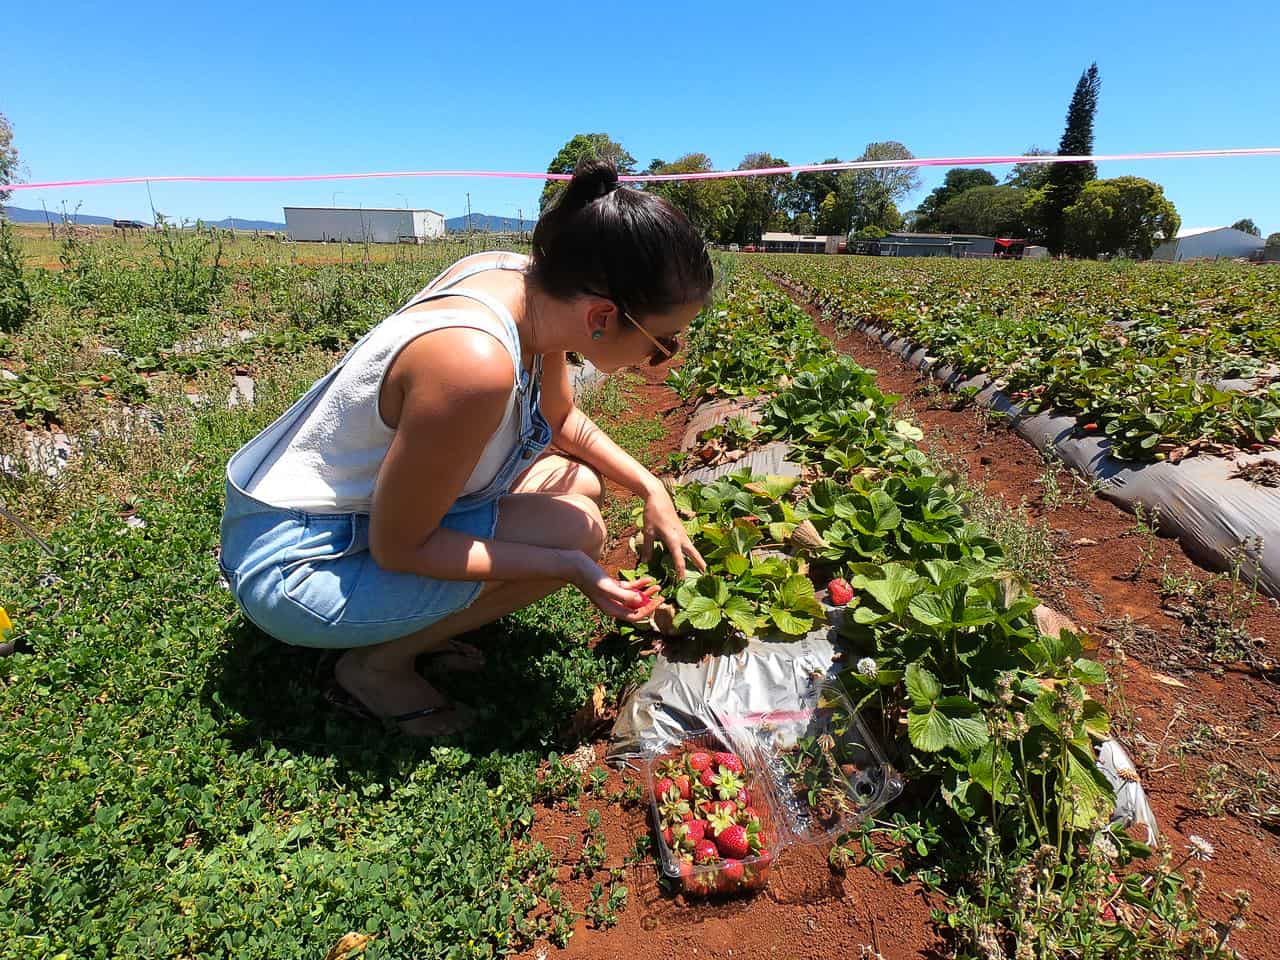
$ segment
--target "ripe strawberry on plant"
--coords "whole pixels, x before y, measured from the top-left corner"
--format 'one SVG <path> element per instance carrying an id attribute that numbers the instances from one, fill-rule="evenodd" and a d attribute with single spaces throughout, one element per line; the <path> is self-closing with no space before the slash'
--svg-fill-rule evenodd
<path id="1" fill-rule="evenodd" d="M 708 840 L 703 840 L 695 843 L 694 854 L 695 863 L 702 864 L 716 863 L 719 859 L 719 855 L 716 844 Z"/>
<path id="2" fill-rule="evenodd" d="M 726 767 L 735 774 L 742 774 L 745 772 L 745 768 L 741 761 L 735 754 L 727 752 L 718 752 L 713 755 L 713 764 L 719 767 Z"/>
<path id="3" fill-rule="evenodd" d="M 847 605 L 853 599 L 853 591 L 849 583 L 844 578 L 837 578 L 830 581 L 828 585 L 828 594 L 830 602 L 834 605 L 839 606 Z"/>

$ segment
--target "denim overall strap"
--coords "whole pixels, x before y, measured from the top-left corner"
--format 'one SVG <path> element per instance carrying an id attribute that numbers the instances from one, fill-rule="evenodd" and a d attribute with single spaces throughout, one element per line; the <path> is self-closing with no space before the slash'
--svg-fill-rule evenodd
<path id="1" fill-rule="evenodd" d="M 355 343 L 332 369 L 313 384 L 310 389 L 264 430 L 238 450 L 229 460 L 225 471 L 228 480 L 243 496 L 249 496 L 246 490 L 264 455 L 275 448 L 276 444 L 299 420 L 304 418 L 326 388 L 337 376 L 357 350 L 375 331 L 370 329 Z"/>

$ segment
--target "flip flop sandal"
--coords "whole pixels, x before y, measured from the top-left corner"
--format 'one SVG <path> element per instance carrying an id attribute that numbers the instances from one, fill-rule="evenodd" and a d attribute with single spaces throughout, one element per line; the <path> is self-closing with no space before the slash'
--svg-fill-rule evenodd
<path id="1" fill-rule="evenodd" d="M 467 643 L 451 639 L 438 651 L 429 655 L 434 657 L 445 669 L 460 672 L 474 673 L 483 671 L 487 664 L 484 654 L 476 647 Z"/>
<path id="2" fill-rule="evenodd" d="M 460 717 L 464 716 L 454 704 L 432 707 L 427 707 L 399 714 L 382 717 L 375 714 L 360 701 L 343 688 L 336 684 L 325 693 L 326 700 L 334 706 L 364 720 L 381 725 L 389 732 L 404 733 L 401 723 L 437 715 L 456 714 Z M 461 731 L 465 727 L 433 735 L 416 734 L 411 736 L 431 737 L 436 736 L 448 736 Z"/>

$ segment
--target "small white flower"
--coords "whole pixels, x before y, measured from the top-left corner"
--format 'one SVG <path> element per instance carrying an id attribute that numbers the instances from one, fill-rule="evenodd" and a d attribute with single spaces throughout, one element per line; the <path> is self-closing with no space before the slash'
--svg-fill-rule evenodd
<path id="1" fill-rule="evenodd" d="M 856 669 L 859 674 L 865 677 L 873 678 L 877 676 L 878 672 L 878 667 L 876 662 L 873 658 L 867 657 L 863 657 L 856 662 Z"/>
<path id="2" fill-rule="evenodd" d="M 1189 835 L 1188 842 L 1190 846 L 1190 855 L 1193 859 L 1205 861 L 1211 860 L 1215 853 L 1215 849 L 1212 843 L 1204 838 L 1197 835 Z"/>
<path id="3" fill-rule="evenodd" d="M 1119 852 L 1115 844 L 1111 838 L 1106 832 L 1100 831 L 1095 836 L 1092 843 L 1092 847 L 1102 856 L 1109 861 L 1115 861 L 1119 856 Z"/>

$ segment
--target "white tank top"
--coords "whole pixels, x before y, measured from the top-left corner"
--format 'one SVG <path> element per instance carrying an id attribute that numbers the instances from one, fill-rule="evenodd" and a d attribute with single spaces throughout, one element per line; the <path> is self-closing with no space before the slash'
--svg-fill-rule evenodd
<path id="1" fill-rule="evenodd" d="M 463 496 L 487 487 L 520 437 L 518 388 L 522 361 L 517 329 L 508 309 L 494 298 L 470 289 L 468 295 L 489 307 L 403 312 L 429 294 L 449 290 L 468 277 L 488 269 L 524 270 L 527 257 L 508 253 L 480 253 L 458 262 L 473 262 L 437 290 L 442 273 L 399 310 L 381 322 L 351 354 L 335 378 L 261 462 L 245 488 L 251 496 L 272 506 L 321 513 L 370 512 L 376 478 L 396 431 L 382 420 L 378 399 L 385 375 L 397 355 L 413 340 L 426 333 L 447 327 L 469 327 L 490 333 L 508 348 L 516 373 L 504 416 L 462 490 Z"/>

